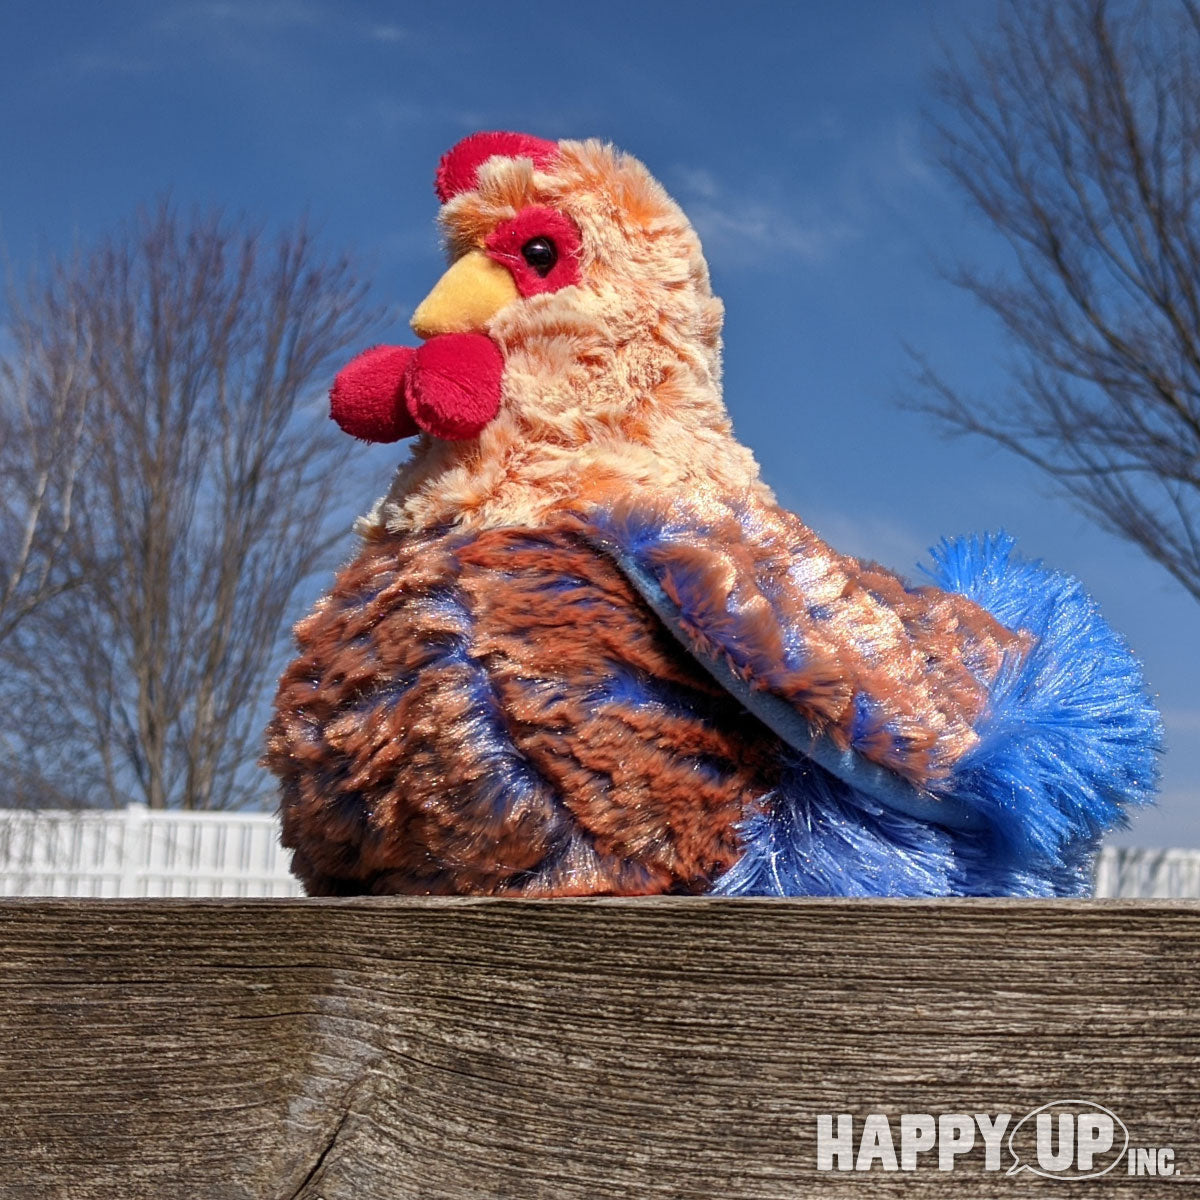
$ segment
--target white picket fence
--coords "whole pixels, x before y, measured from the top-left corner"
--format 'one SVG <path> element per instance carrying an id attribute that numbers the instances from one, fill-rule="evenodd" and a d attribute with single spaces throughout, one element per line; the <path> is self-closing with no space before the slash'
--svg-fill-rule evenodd
<path id="1" fill-rule="evenodd" d="M 278 818 L 267 813 L 198 813 L 153 810 L 133 804 L 123 810 L 44 811 L 0 810 L 0 896 L 146 897 L 151 896 L 208 897 L 300 896 L 303 891 L 288 871 L 289 853 L 280 847 Z M 1103 849 L 1096 865 L 1096 896 L 1200 898 L 1200 850 Z"/>
<path id="2" fill-rule="evenodd" d="M 1200 850 L 1182 849 L 1159 850 L 1124 848 L 1105 848 L 1098 857 L 1095 877 L 1097 897 L 1172 898 L 1200 898 Z"/>
<path id="3" fill-rule="evenodd" d="M 279 845 L 279 819 L 268 813 L 200 813 L 152 810 L 133 804 L 122 810 L 42 811 L 0 810 L 0 896 L 149 897 L 250 897 L 302 895 L 302 889 L 288 871 L 290 854 Z"/>

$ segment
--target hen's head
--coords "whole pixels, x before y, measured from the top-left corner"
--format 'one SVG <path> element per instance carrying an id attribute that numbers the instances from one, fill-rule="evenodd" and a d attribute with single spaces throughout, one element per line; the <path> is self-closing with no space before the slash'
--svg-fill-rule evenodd
<path id="1" fill-rule="evenodd" d="M 412 328 L 426 343 L 415 353 L 396 351 L 405 377 L 397 392 L 397 433 L 425 431 L 416 451 L 375 513 L 374 522 L 394 529 L 451 521 L 466 525 L 532 522 L 555 508 L 641 486 L 675 490 L 712 482 L 726 489 L 757 484 L 757 465 L 732 436 L 719 389 L 722 304 L 712 294 L 700 243 L 683 212 L 637 160 L 600 141 L 549 141 L 516 133 L 476 133 L 445 154 L 436 173 L 441 225 L 452 265 L 413 314 Z"/>

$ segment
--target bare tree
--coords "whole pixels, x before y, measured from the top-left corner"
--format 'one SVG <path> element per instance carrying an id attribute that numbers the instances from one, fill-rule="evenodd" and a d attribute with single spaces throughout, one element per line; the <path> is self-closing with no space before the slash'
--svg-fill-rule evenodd
<path id="1" fill-rule="evenodd" d="M 0 362 L 0 647 L 39 606 L 77 581 L 64 567 L 62 551 L 69 529 L 87 411 L 90 356 L 87 331 L 79 313 L 69 310 L 58 313 L 58 319 L 51 329 L 31 328 L 19 312 L 5 331 L 11 350 Z"/>
<path id="2" fill-rule="evenodd" d="M 966 264 L 952 277 L 1002 321 L 1014 353 L 1011 394 L 985 402 L 959 392 L 923 361 L 923 401 L 953 431 L 982 435 L 1029 460 L 1053 477 L 1094 521 L 1141 547 L 1200 600 L 1200 8 L 1195 0 L 1002 0 L 997 28 L 959 60 L 950 60 L 936 78 L 944 115 L 937 129 L 941 161 L 952 180 L 1012 250 L 1012 269 L 998 275 Z"/>
<path id="3" fill-rule="evenodd" d="M 324 259 L 303 226 L 272 241 L 260 233 L 240 231 L 218 215 L 185 220 L 165 205 L 91 251 L 55 268 L 16 305 L 4 408 L 17 413 L 56 402 L 68 419 L 30 419 L 11 446 L 26 445 L 37 462 L 64 462 L 39 542 L 41 557 L 12 555 L 23 581 L 15 596 L 40 594 L 4 643 L 9 740 L 19 742 L 21 775 L 0 779 L 0 790 L 22 790 L 25 799 L 206 808 L 241 805 L 263 787 L 256 771 L 265 699 L 272 690 L 299 585 L 325 564 L 332 542 L 329 521 L 347 448 L 325 417 L 321 400 L 332 359 L 360 339 L 374 318 L 346 261 Z M 0 482 L 31 513 L 41 477 L 31 468 Z"/>

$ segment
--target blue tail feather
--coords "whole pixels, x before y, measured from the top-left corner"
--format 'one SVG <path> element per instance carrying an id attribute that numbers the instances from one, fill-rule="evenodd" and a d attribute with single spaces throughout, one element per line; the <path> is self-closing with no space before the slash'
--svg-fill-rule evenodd
<path id="1" fill-rule="evenodd" d="M 978 828 L 951 830 L 890 809 L 810 762 L 798 762 L 762 809 L 743 824 L 745 855 L 715 886 L 723 894 L 949 895 L 1080 895 L 1089 889 L 1091 860 L 1102 834 L 1127 822 L 1126 809 L 1150 803 L 1156 790 L 1162 735 L 1161 721 L 1146 692 L 1140 665 L 1076 580 L 1015 554 L 1013 538 L 1002 534 L 942 541 L 927 572 L 936 585 L 974 600 L 1009 628 L 1028 630 L 1036 639 L 1027 656 L 1003 669 L 976 728 L 979 740 L 941 789 L 981 817 Z"/>

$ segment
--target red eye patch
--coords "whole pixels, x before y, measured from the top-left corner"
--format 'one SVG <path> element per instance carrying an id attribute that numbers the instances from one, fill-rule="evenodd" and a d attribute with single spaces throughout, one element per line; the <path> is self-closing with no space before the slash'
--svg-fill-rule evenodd
<path id="1" fill-rule="evenodd" d="M 578 228 L 569 217 L 549 207 L 536 206 L 522 210 L 517 216 L 497 227 L 486 239 L 485 248 L 488 256 L 510 269 L 520 295 L 527 296 L 552 292 L 580 282 L 582 241 Z M 550 242 L 556 255 L 553 265 L 543 272 L 527 259 L 521 248 L 538 241 Z M 544 247 L 539 246 L 540 255 L 530 254 L 532 258 L 544 257 Z"/>

